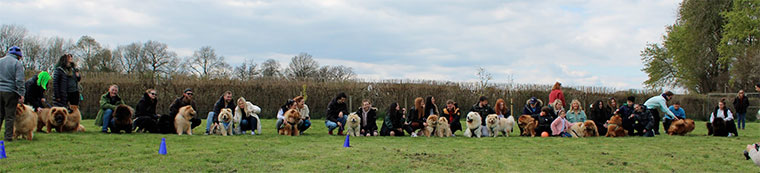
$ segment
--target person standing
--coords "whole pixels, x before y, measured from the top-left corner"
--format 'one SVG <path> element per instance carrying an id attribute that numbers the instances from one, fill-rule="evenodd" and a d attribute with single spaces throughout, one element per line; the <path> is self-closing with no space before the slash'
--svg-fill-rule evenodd
<path id="1" fill-rule="evenodd" d="M 118 89 L 119 89 L 117 85 L 110 85 L 107 92 L 101 96 L 99 103 L 100 109 L 95 120 L 95 125 L 102 126 L 101 133 L 108 133 L 108 127 L 111 123 L 112 118 L 113 116 L 113 112 L 116 110 L 117 106 L 124 104 L 124 102 L 118 95 Z"/>
<path id="2" fill-rule="evenodd" d="M 341 136 L 343 135 L 344 126 L 346 122 L 348 114 L 347 104 L 346 106 L 347 95 L 344 93 L 339 93 L 327 106 L 327 111 L 326 109 L 327 114 L 325 124 L 328 129 L 328 134 L 333 136 L 333 130 L 338 128 L 338 135 Z"/>
<path id="3" fill-rule="evenodd" d="M 209 131 L 212 124 L 218 124 L 219 122 L 217 117 L 220 113 L 222 109 L 227 108 L 231 110 L 235 110 L 237 106 L 236 105 L 234 101 L 233 103 L 232 96 L 232 92 L 230 91 L 225 91 L 215 104 L 212 111 L 208 113 L 208 115 L 206 119 L 206 123 L 207 125 L 205 135 L 209 135 Z"/>
<path id="4" fill-rule="evenodd" d="M 743 130 L 745 129 L 745 121 L 747 110 L 749 106 L 749 101 L 745 94 L 744 90 L 740 90 L 738 93 L 736 98 L 734 99 L 733 104 L 737 114 L 737 128 Z"/>
<path id="5" fill-rule="evenodd" d="M 653 130 L 655 135 L 659 135 L 659 127 L 660 121 L 663 117 L 660 116 L 661 113 L 666 113 L 664 114 L 672 119 L 677 120 L 679 119 L 669 110 L 667 105 L 667 101 L 672 100 L 674 95 L 671 91 L 667 91 L 658 96 L 654 96 L 648 99 L 644 104 L 649 110 L 653 117 L 654 126 L 652 130 Z"/>
<path id="6" fill-rule="evenodd" d="M 40 108 L 44 108 L 47 107 L 45 96 L 45 92 L 47 88 L 48 83 L 51 78 L 48 72 L 42 71 L 37 75 L 33 77 L 25 82 L 25 86 L 26 90 L 24 104 L 30 105 L 34 108 L 35 112 L 39 112 Z"/>
<path id="7" fill-rule="evenodd" d="M 563 107 L 567 106 L 565 104 L 566 102 L 565 97 L 561 89 L 561 84 L 560 82 L 556 82 L 553 86 L 551 92 L 550 91 L 549 102 L 547 103 L 555 103 L 555 99 L 556 101 L 558 99 L 562 101 L 562 107 Z"/>
<path id="8" fill-rule="evenodd" d="M 481 96 L 478 103 L 474 104 L 471 109 L 470 112 L 475 112 L 479 113 L 482 119 L 481 121 L 482 127 L 481 126 L 482 136 L 488 136 L 490 135 L 486 126 L 486 119 L 487 115 L 494 114 L 496 113 L 493 108 L 491 108 L 488 104 L 488 98 L 485 96 Z"/>
<path id="9" fill-rule="evenodd" d="M 53 82 L 54 96 L 54 102 L 55 106 L 57 106 L 69 108 L 69 105 L 79 105 L 81 98 L 79 86 L 79 81 L 82 79 L 71 54 L 65 54 L 59 58 L 59 59 L 54 72 Z"/>
<path id="10" fill-rule="evenodd" d="M 23 103 L 25 94 L 24 77 L 24 67 L 20 60 L 23 56 L 21 49 L 17 46 L 13 46 L 8 51 L 7 55 L 0 59 L 0 126 L 2 126 L 5 121 L 5 128 L 4 141 L 9 142 L 13 141 L 13 129 L 16 112 L 17 103 Z"/>

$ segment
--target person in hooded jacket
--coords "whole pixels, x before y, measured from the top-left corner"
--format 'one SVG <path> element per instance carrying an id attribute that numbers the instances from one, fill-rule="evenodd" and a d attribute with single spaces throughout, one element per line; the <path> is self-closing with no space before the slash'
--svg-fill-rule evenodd
<path id="1" fill-rule="evenodd" d="M 191 88 L 184 89 L 183 95 L 174 100 L 174 102 L 169 106 L 170 111 L 169 115 L 159 117 L 158 128 L 161 133 L 167 134 L 176 133 L 176 130 L 174 124 L 174 120 L 176 116 L 179 112 L 179 109 L 185 106 L 190 106 L 197 112 L 199 111 L 193 98 L 195 94 Z M 196 117 L 190 118 L 191 125 L 191 129 L 193 129 L 201 124 L 201 120 Z"/>
<path id="2" fill-rule="evenodd" d="M 25 93 L 25 97 L 24 104 L 30 105 L 34 108 L 35 112 L 39 112 L 40 108 L 49 107 L 46 102 L 45 93 L 48 83 L 51 78 L 47 71 L 42 71 L 35 76 L 25 82 L 25 87 L 27 90 Z"/>
<path id="3" fill-rule="evenodd" d="M 591 108 L 589 116 L 589 119 L 593 121 L 596 125 L 599 132 L 599 135 L 602 136 L 606 135 L 607 129 L 605 125 L 612 115 L 609 108 L 607 108 L 601 100 L 596 100 L 598 101 L 595 101 Z"/>
<path id="4" fill-rule="evenodd" d="M 72 54 L 65 54 L 59 58 L 58 62 L 55 68 L 53 80 L 54 98 L 54 102 L 55 106 L 57 106 L 69 108 L 69 105 L 78 105 L 81 100 L 80 90 L 79 86 L 79 82 L 81 78 L 79 71 L 76 67 Z"/>
<path id="5" fill-rule="evenodd" d="M 142 99 L 140 99 L 135 107 L 135 115 L 136 119 L 135 119 L 133 124 L 133 128 L 136 132 L 140 133 L 144 132 L 157 133 L 156 124 L 160 115 L 158 115 L 156 111 L 157 103 L 157 91 L 154 89 L 149 89 L 144 92 Z"/>
<path id="6" fill-rule="evenodd" d="M 551 125 L 554 120 L 554 119 L 551 115 L 553 110 L 549 107 L 545 107 L 541 109 L 541 111 L 539 117 L 537 117 L 536 121 L 538 121 L 538 125 L 535 129 L 536 134 L 543 134 L 541 133 L 546 132 L 549 134 L 553 133 L 552 132 Z"/>
<path id="7" fill-rule="evenodd" d="M 461 113 L 458 104 L 452 100 L 448 100 L 446 103 L 446 107 L 442 112 L 441 116 L 447 118 L 449 122 L 450 129 L 452 132 L 452 137 L 456 131 L 462 130 L 462 126 L 460 121 L 461 115 Z"/>
<path id="8" fill-rule="evenodd" d="M 326 117 L 325 124 L 328 129 L 328 134 L 333 136 L 333 130 L 338 128 L 338 135 L 343 136 L 344 126 L 346 122 L 348 114 L 348 108 L 346 104 L 347 96 L 345 93 L 339 93 L 327 106 L 327 113 Z"/>
<path id="9" fill-rule="evenodd" d="M 629 115 L 628 119 L 632 119 L 634 122 L 634 128 L 636 131 L 635 135 L 637 136 L 652 137 L 654 136 L 653 128 L 655 127 L 652 114 L 649 111 L 644 105 L 638 104 L 634 104 L 634 111 Z"/>

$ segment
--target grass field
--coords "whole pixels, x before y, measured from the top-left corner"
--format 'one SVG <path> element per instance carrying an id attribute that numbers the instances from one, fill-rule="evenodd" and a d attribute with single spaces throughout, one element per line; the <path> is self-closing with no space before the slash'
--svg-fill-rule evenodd
<path id="1" fill-rule="evenodd" d="M 205 125 L 194 129 L 194 136 L 153 134 L 100 134 L 99 127 L 93 126 L 93 120 L 84 120 L 87 133 L 67 134 L 54 133 L 50 134 L 36 133 L 34 141 L 18 140 L 6 144 L 8 159 L 0 159 L 0 172 L 101 172 L 105 171 L 130 172 L 323 172 L 478 172 L 486 171 L 509 172 L 661 172 L 753 172 L 760 171 L 751 161 L 745 160 L 741 153 L 747 144 L 760 141 L 758 133 L 759 123 L 749 123 L 747 129 L 739 132 L 741 137 L 730 138 L 705 136 L 704 122 L 698 122 L 696 130 L 688 136 L 659 136 L 652 138 L 635 137 L 617 138 L 587 138 L 583 139 L 510 137 L 476 139 L 461 137 L 461 130 L 455 138 L 397 137 L 351 137 L 351 148 L 342 148 L 345 136 L 328 136 L 322 120 L 314 120 L 314 125 L 305 135 L 297 137 L 277 136 L 273 128 L 275 120 L 263 120 L 265 134 L 253 136 L 248 135 L 230 136 L 204 136 Z M 157 154 L 161 138 L 167 138 L 168 155 Z"/>

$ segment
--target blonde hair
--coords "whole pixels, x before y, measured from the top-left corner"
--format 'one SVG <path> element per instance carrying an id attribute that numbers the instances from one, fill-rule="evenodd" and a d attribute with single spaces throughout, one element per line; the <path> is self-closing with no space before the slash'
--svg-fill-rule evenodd
<path id="1" fill-rule="evenodd" d="M 583 111 L 584 110 L 582 105 L 580 101 L 576 99 L 573 99 L 571 102 L 571 104 L 568 112 L 576 112 L 576 113 L 580 111 Z M 577 104 L 578 106 L 578 110 L 574 109 L 573 105 L 574 105 Z"/>

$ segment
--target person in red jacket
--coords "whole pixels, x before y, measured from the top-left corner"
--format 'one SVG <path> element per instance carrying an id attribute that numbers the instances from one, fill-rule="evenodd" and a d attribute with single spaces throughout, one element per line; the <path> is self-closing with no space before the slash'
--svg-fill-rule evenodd
<path id="1" fill-rule="evenodd" d="M 566 101 L 563 93 L 561 89 L 561 84 L 560 82 L 556 82 L 552 88 L 551 93 L 550 91 L 549 102 L 547 103 L 554 103 L 555 100 L 558 99 L 562 101 L 562 107 L 565 107 L 567 102 Z"/>

